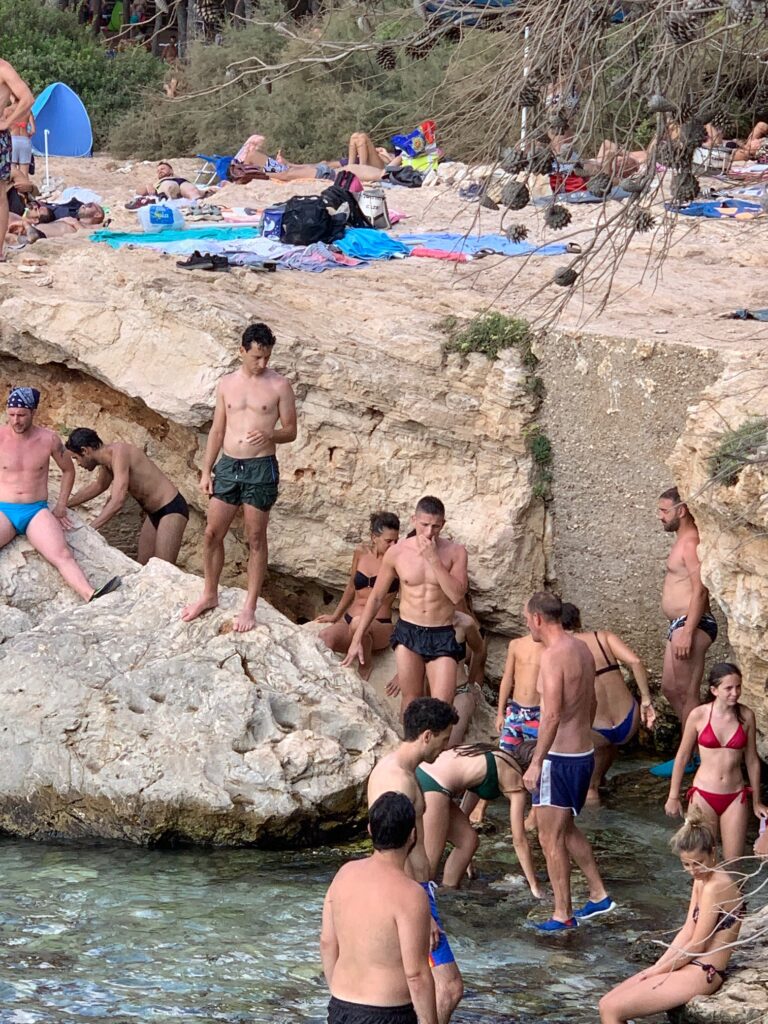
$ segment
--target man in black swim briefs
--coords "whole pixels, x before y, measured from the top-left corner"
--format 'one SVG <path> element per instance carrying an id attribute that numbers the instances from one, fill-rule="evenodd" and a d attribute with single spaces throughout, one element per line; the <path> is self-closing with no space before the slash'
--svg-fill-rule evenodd
<path id="1" fill-rule="evenodd" d="M 135 499 L 146 514 L 139 537 L 137 560 L 144 565 L 154 556 L 175 565 L 189 517 L 189 509 L 186 501 L 175 486 L 141 448 L 124 442 L 104 443 L 96 432 L 90 428 L 78 427 L 70 434 L 65 446 L 79 467 L 90 472 L 97 471 L 95 480 L 76 491 L 69 499 L 68 508 L 77 507 L 93 499 L 111 487 L 109 499 L 90 525 L 98 531 L 123 509 L 129 495 Z"/>
<path id="2" fill-rule="evenodd" d="M 452 705 L 457 683 L 456 664 L 465 657 L 464 645 L 457 642 L 453 623 L 455 607 L 465 595 L 467 588 L 467 552 L 463 545 L 443 539 L 440 535 L 445 525 L 445 507 L 437 497 L 425 496 L 418 503 L 411 521 L 415 532 L 391 547 L 384 556 L 380 572 L 342 665 L 352 665 L 356 657 L 363 663 L 363 638 L 393 580 L 400 580 L 400 617 L 390 640 L 395 651 L 402 713 L 414 699 L 423 694 L 426 675 L 431 695 Z"/>
<path id="3" fill-rule="evenodd" d="M 187 622 L 218 606 L 218 586 L 224 562 L 224 540 L 239 508 L 243 509 L 245 533 L 249 549 L 247 593 L 243 607 L 235 619 L 233 628 L 237 633 L 254 629 L 256 608 L 266 572 L 268 556 L 267 531 L 270 511 L 278 496 L 279 470 L 276 455 L 276 445 L 292 442 L 297 434 L 295 396 L 289 380 L 268 367 L 275 342 L 274 334 L 265 323 L 255 323 L 245 329 L 240 347 L 241 366 L 236 372 L 226 375 L 218 384 L 215 411 L 201 470 L 200 490 L 210 498 L 204 544 L 204 589 L 201 598 L 183 608 L 182 619 Z"/>
<path id="4" fill-rule="evenodd" d="M 331 997 L 328 1008 L 328 1024 L 437 1024 L 435 988 L 428 959 L 430 946 L 430 903 L 422 886 L 407 876 L 404 865 L 416 840 L 414 804 L 402 792 L 386 791 L 369 807 L 369 829 L 374 849 L 373 856 L 348 862 L 336 875 L 325 898 L 320 945 L 324 972 Z"/>

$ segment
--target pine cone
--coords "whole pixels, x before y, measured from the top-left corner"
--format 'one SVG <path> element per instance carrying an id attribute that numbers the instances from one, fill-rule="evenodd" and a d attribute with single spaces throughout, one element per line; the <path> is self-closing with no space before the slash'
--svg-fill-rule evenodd
<path id="1" fill-rule="evenodd" d="M 749 23 L 752 19 L 754 11 L 752 0 L 729 0 L 729 8 L 732 20 L 743 25 Z"/>
<path id="2" fill-rule="evenodd" d="M 479 201 L 479 205 L 484 208 L 491 210 L 498 210 L 500 206 L 485 193 L 484 192 Z"/>
<path id="3" fill-rule="evenodd" d="M 562 287 L 569 287 L 574 284 L 578 277 L 577 271 L 570 267 L 563 267 L 558 269 L 554 275 L 553 280 L 554 283 Z"/>
<path id="4" fill-rule="evenodd" d="M 546 225 L 552 229 L 559 230 L 568 226 L 571 222 L 572 216 L 569 210 L 562 205 L 557 204 L 553 204 L 547 208 L 544 219 Z"/>
<path id="5" fill-rule="evenodd" d="M 685 205 L 693 201 L 699 195 L 700 189 L 698 179 L 691 172 L 682 172 L 674 176 L 672 184 L 672 199 L 675 205 Z"/>
<path id="6" fill-rule="evenodd" d="M 666 21 L 666 27 L 669 34 L 675 43 L 679 45 L 684 45 L 691 42 L 696 38 L 699 20 L 697 16 L 684 11 L 675 11 L 668 14 Z"/>
<path id="7" fill-rule="evenodd" d="M 549 128 L 556 134 L 563 134 L 569 131 L 570 125 L 569 119 L 567 113 L 562 109 L 558 109 L 551 114 L 548 121 Z"/>
<path id="8" fill-rule="evenodd" d="M 519 107 L 534 107 L 540 102 L 542 89 L 544 82 L 544 77 L 539 69 L 534 69 L 525 77 L 519 93 L 517 102 Z"/>
<path id="9" fill-rule="evenodd" d="M 536 174 L 549 174 L 551 170 L 553 159 L 551 151 L 543 149 L 537 149 L 532 152 L 528 161 L 528 167 L 531 173 Z"/>
<path id="10" fill-rule="evenodd" d="M 426 58 L 437 42 L 437 38 L 433 36 L 426 36 L 414 39 L 411 43 L 406 46 L 405 51 L 406 55 L 412 60 L 420 60 Z"/>
<path id="11" fill-rule="evenodd" d="M 648 183 L 648 179 L 645 177 L 631 177 L 621 181 L 619 187 L 630 194 L 640 194 L 646 190 Z"/>
<path id="12" fill-rule="evenodd" d="M 396 69 L 397 63 L 397 55 L 394 49 L 388 46 L 383 46 L 378 49 L 375 55 L 376 62 L 384 69 L 388 71 L 392 71 Z"/>
<path id="13" fill-rule="evenodd" d="M 704 124 L 709 123 L 721 134 L 724 139 L 735 138 L 737 127 L 735 120 L 731 114 L 723 108 L 715 108 L 711 113 L 710 117 L 705 119 L 701 114 L 700 117 Z"/>
<path id="14" fill-rule="evenodd" d="M 649 210 L 643 209 L 638 209 L 635 213 L 631 221 L 633 229 L 639 233 L 644 233 L 650 231 L 655 225 L 655 220 Z"/>
<path id="15" fill-rule="evenodd" d="M 507 173 L 513 175 L 517 174 L 526 169 L 528 165 L 528 156 L 521 150 L 507 147 L 502 153 L 501 158 L 501 168 Z"/>
<path id="16" fill-rule="evenodd" d="M 669 101 L 662 95 L 658 94 L 653 94 L 648 101 L 648 112 L 652 114 L 674 113 L 677 109 L 674 104 Z"/>
<path id="17" fill-rule="evenodd" d="M 529 190 L 525 184 L 517 182 L 511 182 L 503 187 L 501 198 L 502 203 L 508 208 L 512 210 L 519 210 L 525 207 L 530 201 L 530 194 Z"/>
<path id="18" fill-rule="evenodd" d="M 530 231 L 527 226 L 523 224 L 516 224 L 511 227 L 503 231 L 508 240 L 514 243 L 519 243 L 526 240 Z"/>
<path id="19" fill-rule="evenodd" d="M 607 195 L 612 190 L 612 183 L 610 175 L 604 173 L 600 173 L 591 176 L 587 182 L 587 191 L 596 196 L 601 198 Z"/>

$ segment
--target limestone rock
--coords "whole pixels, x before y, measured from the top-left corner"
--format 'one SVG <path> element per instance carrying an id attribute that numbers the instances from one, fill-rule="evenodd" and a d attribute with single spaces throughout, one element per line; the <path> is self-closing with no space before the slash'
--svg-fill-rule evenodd
<path id="1" fill-rule="evenodd" d="M 689 501 L 701 532 L 700 554 L 704 581 L 727 616 L 729 639 L 744 675 L 743 701 L 755 710 L 762 739 L 762 756 L 767 756 L 768 710 L 765 683 L 768 673 L 768 462 L 744 466 L 733 485 L 712 482 L 709 461 L 726 434 L 753 418 L 768 417 L 768 377 L 764 352 L 754 357 L 744 357 L 731 361 L 719 381 L 703 393 L 702 401 L 690 410 L 686 427 L 670 461 L 682 493 Z"/>
<path id="2" fill-rule="evenodd" d="M 257 629 L 245 635 L 231 633 L 232 612 L 242 602 L 242 592 L 224 589 L 220 609 L 188 625 L 179 620 L 182 605 L 199 593 L 200 580 L 156 559 L 141 569 L 88 528 L 79 527 L 71 541 L 80 561 L 95 580 L 118 572 L 124 576 L 122 589 L 89 605 L 80 602 L 25 541 L 17 540 L 0 553 L 0 596 L 10 604 L 0 615 L 2 629 L 15 634 L 0 646 L 0 754 L 4 768 L 0 794 L 0 830 L 34 838 L 115 839 L 144 844 L 175 840 L 222 844 L 298 844 L 351 825 L 356 820 L 368 775 L 381 749 L 395 738 L 353 672 L 338 669 L 314 640 L 265 603 L 259 605 Z"/>

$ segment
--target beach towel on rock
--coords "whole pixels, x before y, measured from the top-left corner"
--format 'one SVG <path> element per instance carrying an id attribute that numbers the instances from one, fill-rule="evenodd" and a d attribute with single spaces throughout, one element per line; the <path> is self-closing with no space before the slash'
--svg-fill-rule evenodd
<path id="1" fill-rule="evenodd" d="M 502 255 L 517 256 L 533 254 L 546 256 L 563 254 L 568 249 L 564 243 L 552 243 L 538 247 L 527 242 L 513 243 L 501 234 L 489 234 L 477 236 L 468 236 L 457 233 L 445 232 L 426 232 L 417 234 L 396 235 L 397 240 L 410 247 L 422 247 L 433 250 L 462 253 L 471 257 L 484 250 Z"/>
<path id="2" fill-rule="evenodd" d="M 404 257 L 410 255 L 410 248 L 397 239 L 380 230 L 361 228 L 348 228 L 344 236 L 335 243 L 336 247 L 349 256 L 364 260 L 379 260 Z"/>

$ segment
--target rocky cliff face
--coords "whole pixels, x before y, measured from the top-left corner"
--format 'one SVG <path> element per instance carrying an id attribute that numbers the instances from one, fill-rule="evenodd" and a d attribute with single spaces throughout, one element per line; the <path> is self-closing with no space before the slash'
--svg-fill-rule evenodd
<path id="1" fill-rule="evenodd" d="M 0 830 L 34 838 L 113 839 L 145 844 L 180 840 L 220 844 L 296 845 L 349 827 L 356 821 L 368 775 L 382 748 L 394 740 L 375 699 L 352 672 L 339 670 L 317 642 L 263 602 L 259 607 L 257 630 L 245 635 L 231 633 L 232 612 L 243 592 L 224 590 L 221 609 L 189 625 L 180 622 L 180 608 L 200 590 L 198 579 L 157 560 L 142 569 L 108 545 L 92 531 L 82 526 L 70 538 L 77 557 L 96 582 L 120 572 L 124 581 L 120 591 L 84 606 L 22 539 L 0 552 L 0 596 L 13 606 L 0 605 L 0 721 L 0 754 L 4 767 L 0 793 Z"/>
<path id="2" fill-rule="evenodd" d="M 757 714 L 764 757 L 768 751 L 765 738 L 768 733 L 768 460 L 768 445 L 761 443 L 760 423 L 768 422 L 768 359 L 766 353 L 730 361 L 719 381 L 705 391 L 700 402 L 690 410 L 686 427 L 670 461 L 682 493 L 690 503 L 700 530 L 703 579 L 727 617 L 729 639 L 744 676 L 743 699 Z M 736 446 L 734 459 L 716 464 L 711 462 L 724 445 Z"/>

